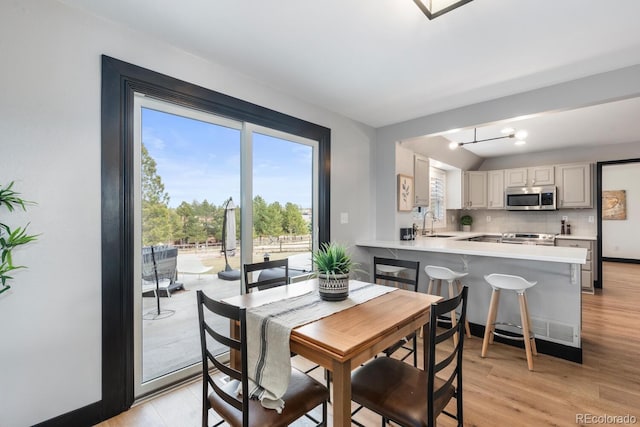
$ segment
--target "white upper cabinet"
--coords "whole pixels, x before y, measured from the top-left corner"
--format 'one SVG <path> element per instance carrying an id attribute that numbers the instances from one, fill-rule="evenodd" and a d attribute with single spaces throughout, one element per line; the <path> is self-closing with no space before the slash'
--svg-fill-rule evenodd
<path id="1" fill-rule="evenodd" d="M 504 171 L 505 181 L 505 187 L 523 187 L 527 186 L 527 168 L 518 168 L 514 169 L 508 169 Z"/>
<path id="2" fill-rule="evenodd" d="M 487 172 L 487 207 L 490 209 L 504 209 L 504 171 L 502 170 L 493 170 Z"/>
<path id="3" fill-rule="evenodd" d="M 505 187 L 524 187 L 535 186 L 554 185 L 555 179 L 554 166 L 537 166 L 539 167 L 522 168 L 508 169 L 504 171 L 505 177 Z"/>
<path id="4" fill-rule="evenodd" d="M 592 165 L 587 163 L 580 163 L 576 164 L 556 165 L 556 184 L 558 188 L 557 203 L 558 208 L 593 208 L 592 197 L 593 186 L 592 183 Z"/>
<path id="5" fill-rule="evenodd" d="M 529 186 L 539 186 L 554 185 L 555 181 L 554 166 L 542 166 L 538 167 L 533 167 L 528 169 Z"/>
<path id="6" fill-rule="evenodd" d="M 463 178 L 463 208 L 470 209 L 476 209 L 487 208 L 487 171 L 465 171 Z"/>
<path id="7" fill-rule="evenodd" d="M 414 155 L 414 206 L 422 206 L 424 207 L 429 206 L 430 200 L 430 178 L 429 174 L 430 168 L 429 159 L 425 157 L 417 155 Z"/>

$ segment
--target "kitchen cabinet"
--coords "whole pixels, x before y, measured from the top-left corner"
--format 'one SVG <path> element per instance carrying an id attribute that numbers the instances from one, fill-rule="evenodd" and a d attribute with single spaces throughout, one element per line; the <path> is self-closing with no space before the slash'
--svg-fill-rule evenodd
<path id="1" fill-rule="evenodd" d="M 538 167 L 508 169 L 504 171 L 505 177 L 505 187 L 526 187 L 535 186 L 554 185 L 555 179 L 554 166 L 536 166 Z"/>
<path id="2" fill-rule="evenodd" d="M 430 200 L 430 169 L 429 158 L 417 155 L 414 155 L 414 206 L 420 206 L 425 207 L 429 206 Z"/>
<path id="3" fill-rule="evenodd" d="M 465 171 L 463 175 L 463 207 L 467 209 L 476 209 L 487 208 L 487 171 Z"/>
<path id="4" fill-rule="evenodd" d="M 463 188 L 462 181 L 463 171 L 459 169 L 446 170 L 446 189 L 447 193 L 446 200 L 446 209 L 462 209 L 463 207 L 462 186 Z"/>
<path id="5" fill-rule="evenodd" d="M 515 169 L 508 169 L 504 171 L 505 179 L 505 187 L 523 187 L 527 186 L 527 168 L 519 168 Z"/>
<path id="6" fill-rule="evenodd" d="M 592 208 L 593 204 L 592 191 L 593 193 L 592 176 L 592 165 L 587 163 L 579 163 L 577 164 L 570 164 L 556 165 L 557 205 L 558 209 L 565 208 Z"/>
<path id="7" fill-rule="evenodd" d="M 487 171 L 487 205 L 488 209 L 504 209 L 505 205 L 504 192 L 504 170 L 493 170 L 491 171 Z"/>
<path id="8" fill-rule="evenodd" d="M 598 280 L 595 246 L 595 242 L 591 240 L 568 239 L 558 236 L 556 239 L 556 246 L 563 247 L 570 247 L 583 248 L 587 249 L 587 253 L 586 264 L 581 266 L 581 284 L 583 292 L 594 293 L 594 281 Z"/>

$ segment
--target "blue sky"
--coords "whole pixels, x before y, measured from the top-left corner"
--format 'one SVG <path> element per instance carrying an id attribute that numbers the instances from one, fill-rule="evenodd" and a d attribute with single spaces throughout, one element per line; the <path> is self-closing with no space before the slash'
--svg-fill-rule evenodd
<path id="1" fill-rule="evenodd" d="M 170 198 L 170 207 L 176 207 L 184 201 L 190 203 L 195 200 L 201 202 L 205 199 L 218 206 L 231 196 L 236 204 L 240 205 L 240 131 L 192 119 L 143 108 L 142 113 L 142 141 L 151 156 L 157 163 L 157 171 Z M 312 156 L 311 147 L 260 134 L 254 134 L 254 180 L 254 195 L 260 195 L 269 203 L 277 201 L 283 205 L 290 201 L 304 208 L 311 207 L 312 178 L 311 174 Z"/>

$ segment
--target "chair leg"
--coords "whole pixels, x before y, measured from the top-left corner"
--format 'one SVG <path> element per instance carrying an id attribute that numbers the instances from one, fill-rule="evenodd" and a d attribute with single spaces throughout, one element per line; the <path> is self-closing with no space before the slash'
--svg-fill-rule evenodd
<path id="1" fill-rule="evenodd" d="M 532 349 L 530 335 L 530 327 L 529 320 L 527 314 L 526 300 L 523 292 L 518 295 L 520 305 L 520 309 L 522 328 L 528 367 L 529 371 L 533 371 L 533 362 Z"/>
<path id="2" fill-rule="evenodd" d="M 500 291 L 495 289 L 492 292 L 491 300 L 486 323 L 481 355 L 482 358 L 486 357 L 488 351 L 488 347 L 491 341 L 492 343 L 493 331 L 496 325 L 494 325 L 496 318 L 498 308 Z"/>
<path id="3" fill-rule="evenodd" d="M 427 294 L 432 294 L 434 285 L 434 279 L 430 278 L 429 281 L 428 285 Z M 424 329 L 420 328 L 420 337 L 423 338 L 423 330 Z"/>
<path id="4" fill-rule="evenodd" d="M 528 301 L 526 295 L 526 293 L 523 293 L 524 300 L 525 302 L 526 314 L 528 321 L 529 326 L 529 330 L 533 330 L 532 329 L 530 314 L 528 308 Z M 532 339 L 531 337 L 531 346 L 533 355 L 537 356 L 537 349 L 535 340 L 534 336 Z"/>
<path id="5" fill-rule="evenodd" d="M 448 280 L 448 291 L 449 293 L 448 298 L 454 298 L 453 280 Z M 455 310 L 454 310 L 450 312 L 451 322 L 451 328 L 455 327 L 457 323 L 456 318 L 456 314 Z M 457 346 L 459 338 L 458 336 L 458 332 L 456 332 L 453 336 L 454 347 Z"/>
<path id="6" fill-rule="evenodd" d="M 465 327 L 466 335 L 469 339 L 471 336 L 471 335 L 469 323 L 467 319 L 465 319 Z M 462 291 L 463 287 L 460 281 L 461 280 L 456 280 L 458 292 L 459 295 Z"/>
<path id="7" fill-rule="evenodd" d="M 463 427 L 463 407 L 462 392 L 462 388 L 463 387 L 459 386 L 456 393 L 457 417 L 457 423 L 458 427 Z"/>
<path id="8" fill-rule="evenodd" d="M 207 402 L 203 402 L 202 413 L 202 427 L 208 427 L 208 407 L 206 403 Z"/>
<path id="9" fill-rule="evenodd" d="M 329 402 L 323 402 L 322 407 L 322 421 L 320 425 L 323 426 L 327 426 L 327 403 Z"/>
<path id="10" fill-rule="evenodd" d="M 329 391 L 329 397 L 328 401 L 330 404 L 331 400 L 331 371 L 325 369 L 325 372 L 326 386 Z"/>

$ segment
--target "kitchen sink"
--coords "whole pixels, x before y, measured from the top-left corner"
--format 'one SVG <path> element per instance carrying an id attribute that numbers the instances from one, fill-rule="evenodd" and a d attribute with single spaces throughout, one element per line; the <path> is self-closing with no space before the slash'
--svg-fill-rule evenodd
<path id="1" fill-rule="evenodd" d="M 426 235 L 423 237 L 438 238 L 446 238 L 455 237 L 451 235 L 434 234 L 432 235 Z"/>

